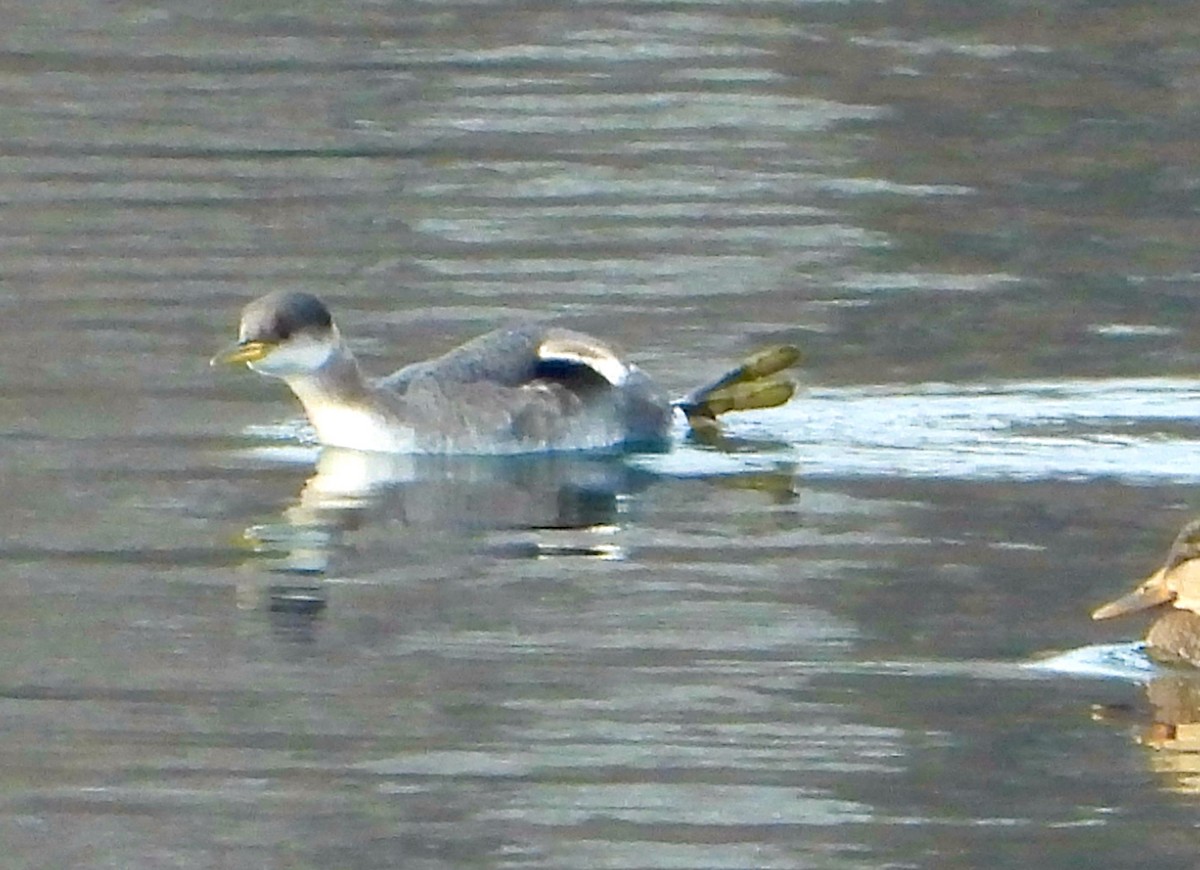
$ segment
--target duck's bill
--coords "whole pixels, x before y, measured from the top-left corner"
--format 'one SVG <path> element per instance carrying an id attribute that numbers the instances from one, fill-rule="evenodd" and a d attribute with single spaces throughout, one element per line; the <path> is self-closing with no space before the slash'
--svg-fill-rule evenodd
<path id="1" fill-rule="evenodd" d="M 1094 620 L 1101 620 L 1147 609 L 1170 602 L 1175 596 L 1167 587 L 1164 569 L 1159 569 L 1135 590 L 1094 610 L 1091 615 Z"/>
<path id="2" fill-rule="evenodd" d="M 210 360 L 210 365 L 214 366 L 221 365 L 232 365 L 256 362 L 267 356 L 273 348 L 271 344 L 260 341 L 250 341 L 243 343 L 239 343 L 220 352 Z"/>

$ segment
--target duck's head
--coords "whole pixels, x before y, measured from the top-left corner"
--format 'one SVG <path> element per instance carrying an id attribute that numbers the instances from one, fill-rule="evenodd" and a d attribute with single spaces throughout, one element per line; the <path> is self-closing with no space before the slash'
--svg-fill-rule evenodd
<path id="1" fill-rule="evenodd" d="M 340 346 L 340 337 L 326 306 L 315 296 L 299 292 L 278 291 L 259 298 L 245 306 L 241 315 L 237 343 L 218 354 L 211 361 L 211 365 L 247 363 L 250 368 L 263 374 L 283 378 L 311 374 L 321 369 Z"/>
<path id="2" fill-rule="evenodd" d="M 1200 613 L 1200 520 L 1193 520 L 1183 527 L 1173 543 L 1164 564 L 1131 592 L 1094 610 L 1092 614 L 1093 619 L 1105 619 L 1170 603 L 1178 609 Z"/>

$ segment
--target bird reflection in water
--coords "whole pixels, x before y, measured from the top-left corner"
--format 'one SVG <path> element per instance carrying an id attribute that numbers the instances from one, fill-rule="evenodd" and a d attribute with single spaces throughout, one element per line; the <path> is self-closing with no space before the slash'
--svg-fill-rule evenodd
<path id="1" fill-rule="evenodd" d="M 338 560 L 353 551 L 356 575 L 394 567 L 397 540 L 405 547 L 476 547 L 496 558 L 535 559 L 562 557 L 620 560 L 627 554 L 621 538 L 638 495 L 669 475 L 640 466 L 627 455 L 547 454 L 513 457 L 462 457 L 371 453 L 323 447 L 314 472 L 279 521 L 249 527 L 243 539 L 274 580 L 265 590 L 265 609 L 283 626 L 316 619 L 326 605 L 329 586 L 356 581 L 340 575 Z M 795 467 L 788 460 L 769 470 L 747 464 L 743 473 L 730 473 L 728 466 L 710 477 L 717 485 L 766 491 L 775 500 L 790 501 L 794 496 Z M 246 609 L 264 607 L 263 585 L 247 584 L 239 593 L 239 604 Z M 770 451 L 775 443 L 738 441 L 727 446 L 729 452 Z M 715 448 L 688 448 L 702 461 Z"/>
<path id="2" fill-rule="evenodd" d="M 254 526 L 245 533 L 259 553 L 274 556 L 273 570 L 300 575 L 324 575 L 330 567 L 330 559 L 347 534 L 380 524 L 437 532 L 505 529 L 587 531 L 589 542 L 570 548 L 575 554 L 614 558 L 620 551 L 602 540 L 617 519 L 623 497 L 647 485 L 650 475 L 627 466 L 617 458 L 583 458 L 559 456 L 489 457 L 403 456 L 324 448 L 313 475 L 305 484 L 296 503 L 285 511 L 281 523 Z M 530 551 L 530 555 L 553 554 L 558 548 L 551 545 Z"/>
<path id="3" fill-rule="evenodd" d="M 1173 792 L 1200 793 L 1200 672 L 1193 669 L 1171 668 L 1150 680 L 1146 686 L 1146 697 L 1151 707 L 1148 723 L 1145 713 L 1138 714 L 1109 708 L 1098 710 L 1098 718 L 1109 720 L 1128 720 L 1132 714 L 1137 718 L 1132 730 L 1135 741 L 1155 751 L 1148 754 L 1147 761 L 1150 769 L 1164 778 L 1164 787 Z"/>

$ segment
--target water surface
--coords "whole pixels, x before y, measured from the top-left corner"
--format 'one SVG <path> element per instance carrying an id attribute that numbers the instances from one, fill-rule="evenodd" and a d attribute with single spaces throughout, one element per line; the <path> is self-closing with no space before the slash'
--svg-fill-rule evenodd
<path id="1" fill-rule="evenodd" d="M 0 44 L 0 409 L 1 559 L 0 834 L 10 867 L 1192 867 L 1195 806 L 1193 681 L 1142 669 L 1139 622 L 1093 625 L 1086 614 L 1151 570 L 1197 502 L 1195 103 L 1192 4 L 584 3 L 92 5 L 66 0 L 11 10 Z M 613 340 L 676 394 L 704 381 L 759 344 L 789 340 L 805 348 L 804 391 L 790 406 L 737 419 L 719 449 L 683 441 L 668 455 L 485 462 L 384 459 L 317 451 L 280 384 L 207 368 L 247 300 L 283 286 L 324 296 L 367 367 L 381 373 L 513 318 L 554 318 Z M 1059 651 L 1092 667 L 1028 667 Z"/>

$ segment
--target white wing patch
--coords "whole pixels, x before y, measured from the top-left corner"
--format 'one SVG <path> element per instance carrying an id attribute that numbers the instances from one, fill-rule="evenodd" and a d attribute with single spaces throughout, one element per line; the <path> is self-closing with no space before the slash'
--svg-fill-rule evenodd
<path id="1" fill-rule="evenodd" d="M 594 371 L 613 386 L 622 386 L 630 374 L 630 367 L 625 363 L 611 350 L 605 346 L 597 343 L 590 343 L 577 338 L 547 338 L 538 347 L 538 358 L 548 362 L 559 362 L 586 366 Z"/>

